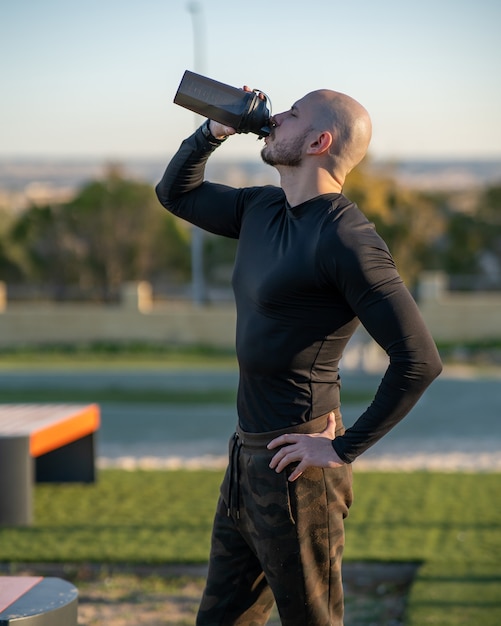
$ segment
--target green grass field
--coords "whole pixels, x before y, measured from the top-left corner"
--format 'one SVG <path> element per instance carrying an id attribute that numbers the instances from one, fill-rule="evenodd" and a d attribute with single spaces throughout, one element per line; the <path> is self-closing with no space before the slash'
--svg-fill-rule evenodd
<path id="1" fill-rule="evenodd" d="M 501 474 L 468 474 L 355 472 L 355 503 L 346 524 L 347 534 L 346 561 L 418 562 L 422 564 L 410 594 L 406 626 L 424 626 L 431 624 L 442 626 L 469 625 L 498 626 L 501 622 L 501 509 L 497 498 L 501 484 Z M 142 471 L 104 470 L 95 485 L 37 485 L 35 491 L 35 524 L 30 528 L 0 528 L 0 561 L 5 562 L 50 562 L 147 563 L 152 564 L 205 562 L 207 558 L 211 524 L 221 476 L 220 471 Z"/>
<path id="2" fill-rule="evenodd" d="M 0 353 L 0 369 L 56 369 L 62 367 L 74 370 L 91 368 L 135 369 L 153 367 L 182 369 L 197 368 L 237 368 L 237 361 L 234 349 L 223 349 L 207 346 L 178 347 L 170 345 L 156 344 L 99 342 L 94 344 L 72 344 L 68 345 L 58 344 L 35 347 L 29 346 L 13 348 L 1 348 Z"/>

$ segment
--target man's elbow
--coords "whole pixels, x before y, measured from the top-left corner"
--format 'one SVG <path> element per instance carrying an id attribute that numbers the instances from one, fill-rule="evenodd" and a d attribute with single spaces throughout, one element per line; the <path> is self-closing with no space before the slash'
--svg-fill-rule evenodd
<path id="1" fill-rule="evenodd" d="M 437 357 L 435 363 L 435 368 L 433 371 L 434 374 L 433 379 L 437 378 L 442 372 L 443 370 L 443 364 L 439 355 L 437 353 Z"/>
<path id="2" fill-rule="evenodd" d="M 426 362 L 425 373 L 427 380 L 427 385 L 431 384 L 435 379 L 439 377 L 443 370 L 443 364 L 440 356 L 437 349 L 435 349 Z"/>
<path id="3" fill-rule="evenodd" d="M 163 187 L 161 183 L 158 183 L 155 188 L 155 192 L 158 200 L 163 207 L 170 211 L 170 203 L 168 195 Z"/>

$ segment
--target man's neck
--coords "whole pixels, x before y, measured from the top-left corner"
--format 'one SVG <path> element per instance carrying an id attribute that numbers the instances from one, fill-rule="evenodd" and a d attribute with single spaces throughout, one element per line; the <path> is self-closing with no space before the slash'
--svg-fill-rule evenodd
<path id="1" fill-rule="evenodd" d="M 323 169 L 316 169 L 312 171 L 301 167 L 276 167 L 280 175 L 280 181 L 288 202 L 291 207 L 297 206 L 315 197 L 325 194 L 342 192 L 342 183 L 334 178 L 330 173 Z"/>

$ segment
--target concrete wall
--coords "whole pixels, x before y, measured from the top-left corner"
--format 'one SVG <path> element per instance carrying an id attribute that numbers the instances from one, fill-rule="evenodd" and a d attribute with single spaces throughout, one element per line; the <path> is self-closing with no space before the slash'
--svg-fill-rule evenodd
<path id="1" fill-rule="evenodd" d="M 111 306 L 84 304 L 6 304 L 0 315 L 0 347 L 79 342 L 98 342 L 102 341 L 127 342 L 171 343 L 184 345 L 199 344 L 226 347 L 234 346 L 236 316 L 233 303 L 214 306 L 195 307 L 190 304 L 173 304 L 154 305 L 151 299 L 151 292 L 147 284 L 141 283 L 137 285 L 125 285 L 121 305 Z"/>
<path id="2" fill-rule="evenodd" d="M 187 303 L 154 304 L 148 283 L 125 285 L 121 305 L 113 306 L 82 304 L 10 304 L 4 290 L 0 289 L 0 347 L 62 343 L 111 341 L 116 342 L 132 342 L 171 343 L 183 345 L 200 344 L 232 348 L 234 344 L 236 318 L 234 305 L 230 303 L 197 307 Z M 464 294 L 447 292 L 447 279 L 443 274 L 424 274 L 419 291 L 419 306 L 435 340 L 443 341 L 490 339 L 501 337 L 501 294 L 488 293 Z"/>
<path id="3" fill-rule="evenodd" d="M 479 340 L 497 339 L 501 337 L 501 292 L 472 292 L 464 293 L 447 291 L 447 275 L 440 273 L 425 273 L 421 278 L 418 297 L 419 306 L 424 318 L 436 341 Z"/>

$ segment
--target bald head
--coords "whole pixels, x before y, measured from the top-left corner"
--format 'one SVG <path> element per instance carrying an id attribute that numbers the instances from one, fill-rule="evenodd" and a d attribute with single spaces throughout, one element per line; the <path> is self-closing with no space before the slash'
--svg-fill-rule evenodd
<path id="1" fill-rule="evenodd" d="M 307 94 L 302 100 L 312 107 L 315 130 L 320 131 L 326 130 L 332 133 L 333 141 L 329 151 L 333 167 L 344 178 L 366 155 L 371 138 L 372 126 L 369 114 L 363 106 L 351 97 L 339 92 L 328 90 L 319 90 Z"/>

